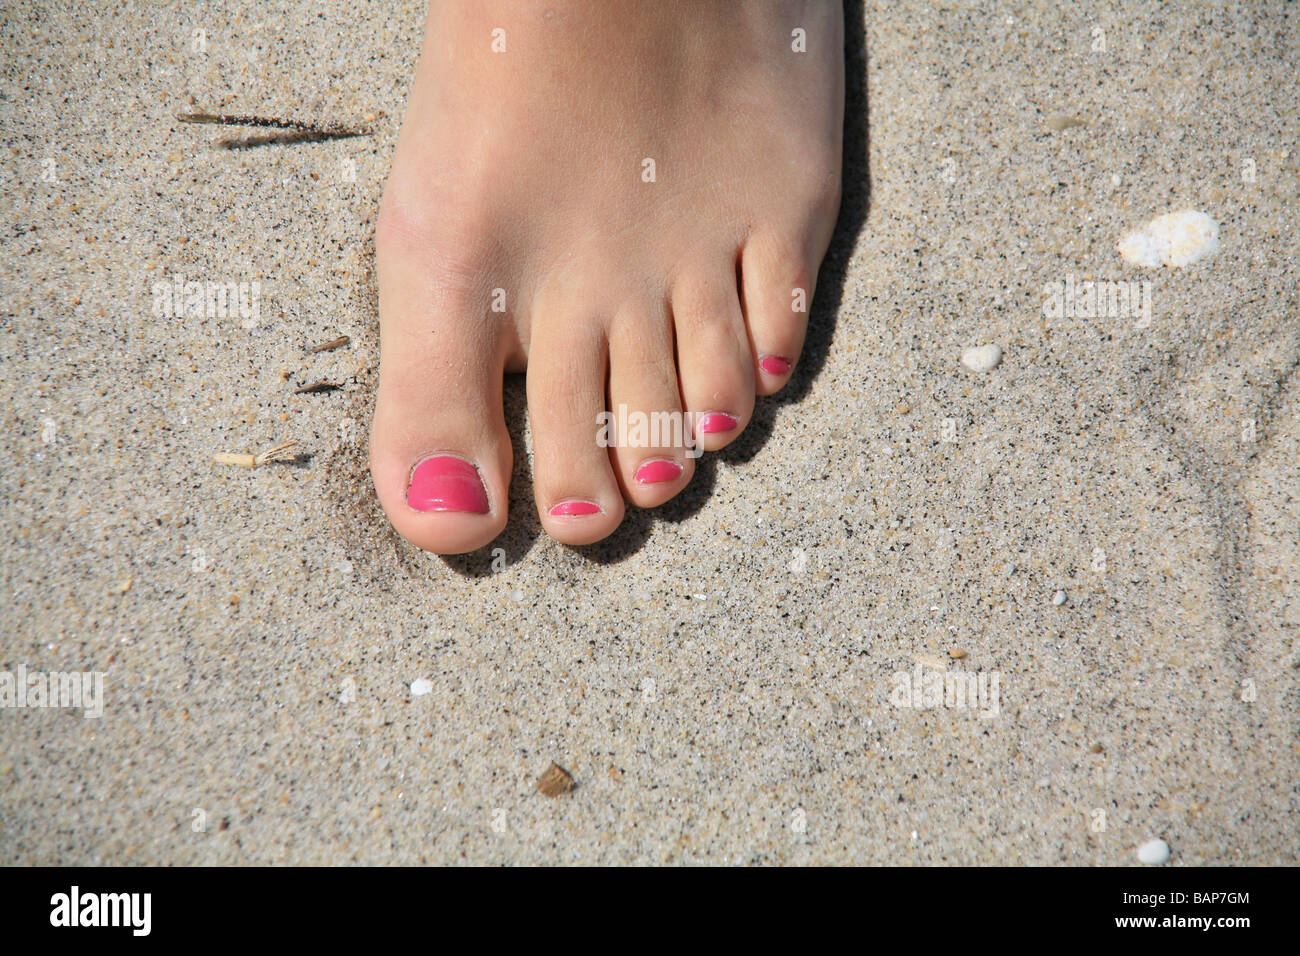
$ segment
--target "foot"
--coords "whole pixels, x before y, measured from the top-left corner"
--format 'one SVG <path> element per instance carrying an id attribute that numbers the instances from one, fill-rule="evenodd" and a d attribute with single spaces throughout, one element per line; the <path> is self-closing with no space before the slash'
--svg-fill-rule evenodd
<path id="1" fill-rule="evenodd" d="M 643 509 L 665 503 L 691 480 L 695 454 L 724 447 L 745 429 L 758 396 L 779 391 L 799 358 L 814 284 L 838 210 L 843 91 L 842 14 L 838 0 L 741 4 L 730 0 L 661 0 L 657 2 L 434 2 L 376 233 L 381 326 L 381 375 L 371 439 L 371 470 L 380 501 L 399 533 L 433 553 L 461 553 L 489 543 L 505 527 L 512 451 L 503 413 L 503 373 L 527 370 L 536 505 L 544 528 L 562 543 L 586 544 L 607 536 L 621 522 L 625 499 Z M 631 428 L 601 428 L 604 411 Z"/>

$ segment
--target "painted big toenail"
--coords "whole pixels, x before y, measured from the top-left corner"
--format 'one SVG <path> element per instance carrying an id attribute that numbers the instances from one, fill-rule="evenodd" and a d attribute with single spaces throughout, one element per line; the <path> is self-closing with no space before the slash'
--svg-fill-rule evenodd
<path id="1" fill-rule="evenodd" d="M 784 375 L 790 370 L 792 366 L 790 361 L 780 357 L 770 356 L 761 360 L 760 367 L 765 371 L 774 375 Z"/>
<path id="2" fill-rule="evenodd" d="M 735 429 L 739 423 L 736 418 L 724 413 L 711 413 L 702 417 L 697 428 L 700 433 L 708 433 L 725 432 Z"/>
<path id="3" fill-rule="evenodd" d="M 582 516 L 600 513 L 600 507 L 592 502 L 579 500 L 560 502 L 549 511 L 550 516 Z"/>
<path id="4" fill-rule="evenodd" d="M 671 481 L 679 477 L 682 472 L 682 467 L 674 462 L 663 460 L 648 461 L 640 467 L 635 474 L 635 478 L 638 482 L 647 484 Z"/>
<path id="5" fill-rule="evenodd" d="M 451 456 L 436 456 L 420 462 L 412 473 L 407 495 L 408 505 L 415 510 L 441 512 L 452 511 L 485 514 L 490 510 L 485 488 L 476 468 L 462 459 Z"/>

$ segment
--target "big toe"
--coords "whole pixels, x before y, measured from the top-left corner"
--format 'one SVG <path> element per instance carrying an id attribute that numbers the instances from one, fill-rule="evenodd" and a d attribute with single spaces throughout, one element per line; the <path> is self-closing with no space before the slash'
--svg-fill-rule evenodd
<path id="1" fill-rule="evenodd" d="M 378 498 L 397 532 L 418 547 L 439 554 L 463 553 L 484 546 L 499 534 L 506 523 L 512 450 L 503 410 L 503 363 L 498 332 L 472 295 L 450 296 L 436 290 L 415 263 L 409 264 L 380 256 L 379 271 L 382 332 L 380 381 L 371 436 L 371 471 Z"/>

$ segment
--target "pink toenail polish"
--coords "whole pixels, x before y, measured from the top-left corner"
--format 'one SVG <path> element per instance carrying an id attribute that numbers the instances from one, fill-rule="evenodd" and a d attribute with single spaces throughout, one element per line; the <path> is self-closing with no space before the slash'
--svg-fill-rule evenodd
<path id="1" fill-rule="evenodd" d="M 592 502 L 579 500 L 560 502 L 550 510 L 549 515 L 554 516 L 584 516 L 600 513 L 600 507 Z"/>
<path id="2" fill-rule="evenodd" d="M 456 457 L 443 455 L 429 458 L 419 463 L 412 473 L 407 495 L 408 505 L 415 510 L 441 512 L 451 511 L 485 514 L 490 510 L 487 494 L 477 469 L 467 461 Z"/>
<path id="3" fill-rule="evenodd" d="M 777 375 L 785 375 L 791 368 L 791 362 L 785 358 L 770 356 L 761 360 L 760 365 L 762 369 L 770 374 Z"/>
<path id="4" fill-rule="evenodd" d="M 727 432 L 736 428 L 738 423 L 737 419 L 725 413 L 710 413 L 701 418 L 698 425 L 698 432 L 705 433 Z"/>
<path id="5" fill-rule="evenodd" d="M 656 483 L 676 480 L 682 473 L 682 467 L 674 462 L 663 460 L 655 460 L 644 463 L 636 472 L 635 479 L 641 483 Z"/>

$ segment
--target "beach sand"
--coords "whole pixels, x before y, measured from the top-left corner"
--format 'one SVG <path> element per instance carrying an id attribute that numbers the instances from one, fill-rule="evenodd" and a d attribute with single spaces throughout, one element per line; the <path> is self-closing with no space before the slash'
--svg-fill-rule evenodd
<path id="1" fill-rule="evenodd" d="M 2 10 L 5 233 L 0 240 L 0 392 L 9 462 L 0 474 L 0 669 L 104 672 L 104 716 L 51 708 L 0 709 L 0 863 L 1136 863 L 1136 846 L 1160 836 L 1177 864 L 1297 862 L 1300 462 L 1297 37 L 1294 11 L 1215 4 L 973 8 L 875 2 L 851 11 L 844 213 L 820 280 L 806 356 L 786 394 L 761 402 L 744 437 L 703 461 L 689 490 L 662 510 L 633 513 L 610 541 L 575 551 L 547 539 L 534 512 L 522 378 L 506 385 L 516 460 L 509 530 L 486 551 L 448 560 L 419 552 L 396 537 L 373 499 L 365 437 L 378 375 L 373 226 L 418 49 L 420 3 L 215 5 L 15 2 Z M 1135 269 L 1118 256 L 1118 240 L 1157 215 L 1204 210 L 1221 226 L 1219 251 L 1184 269 Z M 222 130 L 175 119 L 197 109 L 359 123 L 374 115 L 371 136 L 221 149 Z M 1045 315 L 1045 285 L 1070 280 L 1150 281 L 1151 315 Z M 154 289 L 176 279 L 259 284 L 250 315 L 156 315 Z M 930 706 L 898 688 L 915 675 L 960 673 L 985 681 L 977 706 Z M 298 460 L 249 470 L 213 462 L 214 452 L 256 452 L 288 437 L 300 441 Z M 577 786 L 552 798 L 533 788 L 552 761 L 569 770 Z M 963 369 L 962 350 L 991 343 L 1004 351 L 992 372 Z M 343 335 L 350 345 L 315 354 L 308 347 Z M 318 380 L 340 390 L 293 395 Z"/>

